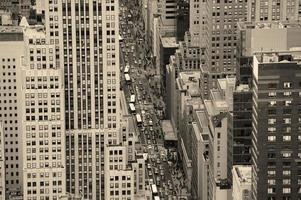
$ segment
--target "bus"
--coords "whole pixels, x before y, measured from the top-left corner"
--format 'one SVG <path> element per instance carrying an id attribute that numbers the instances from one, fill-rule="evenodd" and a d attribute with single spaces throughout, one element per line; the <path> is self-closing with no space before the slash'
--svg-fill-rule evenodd
<path id="1" fill-rule="evenodd" d="M 153 197 L 158 195 L 158 193 L 157 186 L 154 184 L 151 185 L 152 195 Z"/>
<path id="2" fill-rule="evenodd" d="M 131 113 L 135 113 L 136 111 L 135 107 L 133 103 L 130 103 L 129 106 Z"/>
<path id="3" fill-rule="evenodd" d="M 143 122 L 140 114 L 136 114 L 136 118 L 137 124 L 138 126 L 142 126 L 142 124 Z"/>
<path id="4" fill-rule="evenodd" d="M 124 74 L 128 74 L 130 70 L 130 66 L 128 65 L 126 65 L 124 70 Z"/>
<path id="5" fill-rule="evenodd" d="M 130 74 L 125 74 L 125 80 L 127 84 L 131 84 L 131 79 L 129 75 Z"/>
<path id="6" fill-rule="evenodd" d="M 130 103 L 136 104 L 135 103 L 135 99 L 136 101 L 135 95 L 131 95 L 130 99 Z"/>

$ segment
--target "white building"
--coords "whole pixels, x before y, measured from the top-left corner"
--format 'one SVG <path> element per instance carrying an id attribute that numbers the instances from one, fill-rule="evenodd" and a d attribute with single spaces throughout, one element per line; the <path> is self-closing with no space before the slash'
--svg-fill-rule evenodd
<path id="1" fill-rule="evenodd" d="M 5 199 L 6 190 L 5 185 L 5 162 L 4 145 L 4 134 L 2 122 L 0 122 L 0 199 L 3 200 Z"/>
<path id="2" fill-rule="evenodd" d="M 56 1 L 46 1 L 45 19 L 46 23 L 46 30 L 50 43 L 55 45 L 55 52 L 57 59 L 57 65 L 64 69 L 65 101 L 66 143 L 67 192 L 74 194 L 83 194 L 84 199 L 91 199 L 95 200 L 104 199 L 105 186 L 104 153 L 106 144 L 119 144 L 120 138 L 120 120 L 119 61 L 119 1 L 115 0 L 105 1 L 77 1 L 70 3 L 64 0 L 58 0 Z"/>
<path id="3" fill-rule="evenodd" d="M 0 83 L 1 81 L 0 90 L 0 121 L 2 121 L 4 138 L 4 150 L 6 163 L 5 170 L 5 185 L 7 193 L 17 194 L 17 192 L 20 192 L 23 185 L 22 182 L 22 168 L 20 163 L 22 155 L 21 156 L 20 146 L 21 136 L 19 128 L 19 123 L 18 119 L 20 106 L 19 96 L 17 96 L 17 88 L 19 87 L 17 84 L 17 76 L 20 70 L 21 61 L 21 57 L 24 53 L 24 48 L 23 33 L 21 27 L 9 26 L 0 26 Z"/>
<path id="4" fill-rule="evenodd" d="M 54 199 L 58 199 L 66 193 L 65 158 L 65 135 L 64 112 L 64 92 L 62 74 L 62 69 L 55 64 L 55 54 L 54 45 L 47 43 L 45 33 L 42 27 L 31 28 L 27 27 L 24 31 L 25 52 L 22 61 L 22 65 L 18 74 L 17 83 L 20 87 L 18 93 L 20 112 L 20 130 L 22 134 L 21 138 L 22 142 L 20 151 L 22 152 L 23 184 L 23 200 L 29 200 L 38 199 L 42 200 L 47 198 Z"/>
<path id="5" fill-rule="evenodd" d="M 233 177 L 232 196 L 233 199 L 231 200 L 251 200 L 251 193 L 252 185 L 251 181 L 252 177 L 252 167 L 250 166 L 233 166 L 232 173 Z"/>

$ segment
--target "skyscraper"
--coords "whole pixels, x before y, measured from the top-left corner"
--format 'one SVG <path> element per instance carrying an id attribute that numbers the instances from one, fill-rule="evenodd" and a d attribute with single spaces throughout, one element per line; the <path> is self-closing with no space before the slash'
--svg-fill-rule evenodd
<path id="1" fill-rule="evenodd" d="M 117 0 L 99 0 L 81 1 L 59 0 L 51 0 L 46 2 L 46 31 L 51 44 L 55 44 L 56 64 L 64 69 L 65 103 L 66 147 L 66 152 L 67 192 L 74 194 L 81 195 L 86 199 L 104 199 L 104 146 L 107 144 L 119 144 L 119 138 L 120 107 L 119 94 L 119 21 L 118 16 L 119 6 Z"/>
<path id="2" fill-rule="evenodd" d="M 202 81 L 201 87 L 203 98 L 208 98 L 210 88 L 216 88 L 217 84 L 217 79 L 222 78 L 226 76 L 235 74 L 236 62 L 236 47 L 237 39 L 236 35 L 237 25 L 236 25 L 238 21 L 245 21 L 247 18 L 247 0 L 241 0 L 234 1 L 230 0 L 224 1 L 218 0 L 214 0 L 201 3 L 206 9 L 202 9 L 200 20 L 200 28 L 203 39 L 200 45 L 205 48 L 205 63 L 201 66 L 202 73 L 201 77 Z"/>
<path id="3" fill-rule="evenodd" d="M 24 45 L 22 28 L 14 26 L 1 26 L 0 29 L 0 79 L 1 83 L 0 90 L 0 120 L 3 126 L 4 141 L 5 163 L 5 185 L 7 193 L 16 193 L 21 191 L 22 185 L 21 179 L 22 169 L 20 162 L 21 159 L 20 142 L 21 133 L 19 129 L 19 122 L 18 120 L 20 107 L 18 107 L 19 100 L 17 94 L 17 74 L 21 65 L 21 58 L 24 52 Z"/>
<path id="4" fill-rule="evenodd" d="M 253 127 L 252 136 L 252 174 L 252 185 L 253 199 L 257 200 L 266 199 L 274 200 L 279 199 L 301 199 L 301 173 L 300 169 L 301 153 L 300 148 L 301 136 L 300 134 L 301 128 L 300 124 L 301 120 L 300 100 L 301 90 L 301 77 L 300 79 L 301 68 L 300 64 L 301 60 L 301 52 L 296 50 L 284 52 L 266 52 L 256 53 L 253 57 L 253 102 L 252 123 Z"/>
<path id="5" fill-rule="evenodd" d="M 55 65 L 54 46 L 47 43 L 43 26 L 34 28 L 24 27 L 24 39 L 25 51 L 22 60 L 22 66 L 19 68 L 17 81 L 18 89 L 18 97 L 20 101 L 18 105 L 20 109 L 19 118 L 19 126 L 22 133 L 20 148 L 22 155 L 21 162 L 22 160 L 23 199 L 27 200 L 34 199 L 58 199 L 65 194 L 66 183 L 65 146 L 64 109 L 64 94 L 62 70 L 60 67 Z"/>

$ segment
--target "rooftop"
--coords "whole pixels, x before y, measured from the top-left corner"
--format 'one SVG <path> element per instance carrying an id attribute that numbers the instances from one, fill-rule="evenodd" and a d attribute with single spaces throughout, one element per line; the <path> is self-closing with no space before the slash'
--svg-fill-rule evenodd
<path id="1" fill-rule="evenodd" d="M 23 30 L 22 27 L 18 26 L 0 26 L 0 34 L 3 33 L 22 33 Z"/>
<path id="2" fill-rule="evenodd" d="M 165 140 L 169 140 L 169 141 L 171 140 L 176 141 L 177 139 L 177 138 L 174 131 L 170 120 L 164 120 L 160 123 L 162 124 L 162 128 L 164 133 L 164 138 Z"/>
<path id="3" fill-rule="evenodd" d="M 236 91 L 241 92 L 246 92 L 250 91 L 250 88 L 248 84 L 241 84 L 236 87 Z"/>
<path id="4" fill-rule="evenodd" d="M 280 22 L 275 21 L 273 22 L 239 22 L 238 25 L 239 29 L 243 30 L 250 29 L 277 29 L 294 28 L 301 28 L 301 23 L 299 22 Z"/>
<path id="5" fill-rule="evenodd" d="M 280 52 L 261 52 L 255 53 L 256 61 L 262 64 L 265 63 L 286 63 L 295 62 L 300 63 L 301 61 L 301 48 L 291 48 L 290 51 Z"/>
<path id="6" fill-rule="evenodd" d="M 165 48 L 177 48 L 179 45 L 176 40 L 176 37 L 161 37 L 162 46 Z"/>
<path id="7" fill-rule="evenodd" d="M 241 183 L 251 183 L 252 169 L 252 167 L 250 166 L 244 166 L 240 165 L 238 166 L 234 166 L 234 168 L 235 172 L 233 172 L 238 178 Z"/>
<path id="8" fill-rule="evenodd" d="M 199 81 L 200 75 L 200 71 L 196 70 L 198 71 L 184 71 L 179 73 L 178 80 L 178 85 L 180 90 L 188 90 L 191 96 L 198 96 L 198 95 L 200 92 Z"/>

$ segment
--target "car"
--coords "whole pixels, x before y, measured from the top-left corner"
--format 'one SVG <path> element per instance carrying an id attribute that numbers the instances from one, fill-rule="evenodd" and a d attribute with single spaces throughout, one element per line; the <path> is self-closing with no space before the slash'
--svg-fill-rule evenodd
<path id="1" fill-rule="evenodd" d="M 158 168 L 156 167 L 154 171 L 155 174 L 158 174 L 159 172 Z"/>
<path id="2" fill-rule="evenodd" d="M 152 171 L 150 169 L 148 172 L 149 177 L 153 176 L 152 175 Z"/>
<path id="3" fill-rule="evenodd" d="M 147 164 L 147 168 L 150 169 L 151 169 L 151 164 Z"/>
<path id="4" fill-rule="evenodd" d="M 151 145 L 149 144 L 151 144 L 151 140 L 147 140 L 147 144 Z"/>
<path id="5" fill-rule="evenodd" d="M 165 169 L 163 167 L 163 165 L 159 165 L 159 169 L 161 170 Z"/>
<path id="6" fill-rule="evenodd" d="M 156 144 L 156 140 L 152 140 L 153 144 Z"/>
<path id="7" fill-rule="evenodd" d="M 156 164 L 160 164 L 161 162 L 159 158 L 158 158 L 156 162 L 158 163 Z"/>
<path id="8" fill-rule="evenodd" d="M 151 125 L 150 127 L 150 131 L 153 131 L 153 127 Z"/>
<path id="9" fill-rule="evenodd" d="M 161 176 L 164 177 L 164 170 L 161 170 L 160 173 Z"/>

